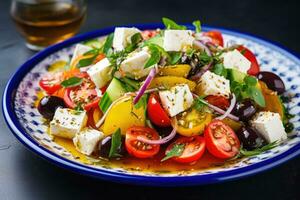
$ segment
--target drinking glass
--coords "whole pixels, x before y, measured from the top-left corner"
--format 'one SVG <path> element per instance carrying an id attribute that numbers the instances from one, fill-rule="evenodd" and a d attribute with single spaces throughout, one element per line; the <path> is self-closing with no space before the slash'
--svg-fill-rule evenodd
<path id="1" fill-rule="evenodd" d="M 64 40 L 69 38 L 76 34 L 79 31 L 80 27 L 84 20 L 86 15 L 86 4 L 84 0 L 12 0 L 10 13 L 14 22 L 15 22 L 17 29 L 26 40 L 27 47 L 33 50 L 40 50 L 48 46 Z"/>

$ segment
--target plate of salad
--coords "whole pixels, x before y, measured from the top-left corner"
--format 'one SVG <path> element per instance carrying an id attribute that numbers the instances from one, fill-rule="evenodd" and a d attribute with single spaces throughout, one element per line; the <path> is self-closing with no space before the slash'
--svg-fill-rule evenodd
<path id="1" fill-rule="evenodd" d="M 3 111 L 6 122 L 17 138 L 32 151 L 55 164 L 73 171 L 111 181 L 144 185 L 173 186 L 204 184 L 234 179 L 254 174 L 282 163 L 298 155 L 300 151 L 300 120 L 299 116 L 300 94 L 300 60 L 293 54 L 279 46 L 256 37 L 233 31 L 202 26 L 199 20 L 187 25 L 178 24 L 169 18 L 162 18 L 162 24 L 145 24 L 107 28 L 80 35 L 43 50 L 21 66 L 8 82 L 3 97 Z"/>

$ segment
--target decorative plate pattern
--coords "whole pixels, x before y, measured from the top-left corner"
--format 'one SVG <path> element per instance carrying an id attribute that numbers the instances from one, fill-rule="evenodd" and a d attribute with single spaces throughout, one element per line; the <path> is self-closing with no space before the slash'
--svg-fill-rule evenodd
<path id="1" fill-rule="evenodd" d="M 48 127 L 34 105 L 37 98 L 37 94 L 40 90 L 38 84 L 39 79 L 47 72 L 47 67 L 53 63 L 60 60 L 69 61 L 75 46 L 75 42 L 71 40 L 60 47 L 55 52 L 48 54 L 44 51 L 46 53 L 43 59 L 36 64 L 31 66 L 29 71 L 21 80 L 12 99 L 14 111 L 16 115 L 16 119 L 23 129 L 19 131 L 31 140 L 44 148 L 59 160 L 63 158 L 64 162 L 70 162 L 83 168 L 82 174 L 85 168 L 94 171 L 99 171 L 99 174 L 106 174 L 107 178 L 111 175 L 119 174 L 128 175 L 127 178 L 136 177 L 147 179 L 147 177 L 158 178 L 169 178 L 182 176 L 187 177 L 197 177 L 197 179 L 184 179 L 186 182 L 177 183 L 178 185 L 187 184 L 206 183 L 200 180 L 202 175 L 210 174 L 215 175 L 225 172 L 231 173 L 234 170 L 241 170 L 244 168 L 268 161 L 269 164 L 273 157 L 279 157 L 290 149 L 295 148 L 299 151 L 300 141 L 300 85 L 300 61 L 287 52 L 276 47 L 268 43 L 250 36 L 235 33 L 230 31 L 222 30 L 224 33 L 225 44 L 243 44 L 254 52 L 258 59 L 262 70 L 272 71 L 279 75 L 284 81 L 286 85 L 287 91 L 292 97 L 292 101 L 286 105 L 291 113 L 296 115 L 291 121 L 295 127 L 294 132 L 290 134 L 288 140 L 284 142 L 277 147 L 261 154 L 257 156 L 245 158 L 238 161 L 234 161 L 227 165 L 219 167 L 210 168 L 206 170 L 196 171 L 192 171 L 188 173 L 176 172 L 178 173 L 159 174 L 140 171 L 133 171 L 120 168 L 108 168 L 104 166 L 85 163 L 80 163 L 66 150 L 54 142 L 47 132 Z M 16 132 L 12 126 L 11 117 L 7 110 L 7 100 L 4 99 L 3 104 L 5 117 L 12 130 Z M 99 33 L 93 35 L 101 36 L 108 33 L 100 30 Z M 80 40 L 87 39 L 87 37 L 81 36 Z M 215 179 L 211 179 L 205 182 L 212 182 Z M 135 181 L 125 180 L 125 182 L 137 182 Z M 194 182 L 189 182 L 188 180 L 194 180 Z M 222 180 L 220 176 L 218 180 Z M 154 182 L 148 184 L 156 184 Z M 171 185 L 177 184 L 173 182 Z M 5 92 L 8 92 L 8 87 Z"/>

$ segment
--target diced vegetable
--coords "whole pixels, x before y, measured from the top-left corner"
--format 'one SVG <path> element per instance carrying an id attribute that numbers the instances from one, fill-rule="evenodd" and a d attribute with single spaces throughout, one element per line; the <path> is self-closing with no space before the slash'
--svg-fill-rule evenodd
<path id="1" fill-rule="evenodd" d="M 173 76 L 182 77 L 186 78 L 188 75 L 191 69 L 190 65 L 186 64 L 177 64 L 179 65 L 174 65 L 166 66 L 162 68 L 159 69 L 159 75 L 166 76 Z"/>
<path id="2" fill-rule="evenodd" d="M 195 88 L 196 87 L 196 83 L 187 79 L 182 77 L 170 76 L 163 76 L 161 77 L 157 77 L 153 79 L 150 85 L 150 88 L 165 87 L 167 89 L 180 84 L 187 84 L 192 92 Z"/>

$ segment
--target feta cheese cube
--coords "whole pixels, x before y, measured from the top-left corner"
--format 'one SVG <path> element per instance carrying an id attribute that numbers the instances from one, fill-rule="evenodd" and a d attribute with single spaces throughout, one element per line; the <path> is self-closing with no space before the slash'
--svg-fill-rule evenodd
<path id="1" fill-rule="evenodd" d="M 185 51 L 193 45 L 194 38 L 192 35 L 192 31 L 188 30 L 165 30 L 164 34 L 164 38 L 163 47 L 166 51 Z"/>
<path id="2" fill-rule="evenodd" d="M 53 119 L 50 123 L 50 133 L 53 135 L 66 138 L 72 139 L 75 135 L 76 134 L 80 132 L 82 128 L 86 126 L 87 120 L 87 116 L 85 111 L 76 111 L 71 109 L 65 108 L 60 108 L 60 107 L 56 109 L 55 114 Z"/>
<path id="3" fill-rule="evenodd" d="M 200 94 L 209 95 L 223 96 L 229 98 L 230 92 L 230 85 L 229 80 L 228 80 L 223 77 L 213 73 L 209 71 L 208 71 L 204 73 L 200 79 L 199 84 L 197 87 L 197 89 Z"/>
<path id="4" fill-rule="evenodd" d="M 234 68 L 244 73 L 247 73 L 251 66 L 251 62 L 243 55 L 237 50 L 235 48 L 235 50 L 224 53 L 221 56 L 222 59 L 223 57 L 223 63 L 225 68 Z"/>
<path id="5" fill-rule="evenodd" d="M 288 137 L 286 133 L 282 122 L 279 114 L 271 112 L 265 111 L 258 113 L 251 122 L 251 124 L 255 130 L 259 133 L 270 143 L 277 141 L 284 140 Z"/>
<path id="6" fill-rule="evenodd" d="M 77 133 L 73 139 L 73 142 L 77 150 L 82 153 L 86 155 L 91 155 L 98 143 L 104 136 L 105 135 L 101 132 L 97 130 L 88 128 L 86 128 L 81 131 L 82 132 Z"/>
<path id="7" fill-rule="evenodd" d="M 191 92 L 187 84 L 181 84 L 183 85 L 178 85 L 171 88 L 170 90 L 160 91 L 159 94 L 163 107 L 168 111 L 169 116 L 173 117 L 191 107 L 193 103 L 193 97 Z"/>
<path id="8" fill-rule="evenodd" d="M 131 42 L 131 37 L 135 34 L 140 32 L 140 30 L 136 28 L 132 27 L 132 28 L 121 27 L 117 27 L 114 32 L 113 45 L 112 43 L 113 48 L 117 51 L 121 51 L 127 47 Z"/>
<path id="9" fill-rule="evenodd" d="M 112 69 L 110 61 L 106 58 L 104 58 L 88 69 L 87 73 L 88 73 L 92 81 L 93 81 L 97 88 L 99 88 L 99 89 L 106 85 L 112 78 L 111 73 Z"/>
<path id="10" fill-rule="evenodd" d="M 75 59 L 79 56 L 80 56 L 89 51 L 93 49 L 92 48 L 88 46 L 80 44 L 77 44 L 75 47 L 75 49 L 73 53 L 73 55 L 71 59 L 71 62 L 69 63 L 73 63 Z"/>
<path id="11" fill-rule="evenodd" d="M 151 67 L 149 67 L 145 69 L 144 67 L 146 63 L 151 56 L 146 49 L 143 49 L 142 51 L 136 52 L 131 53 L 121 64 L 120 66 L 120 70 L 125 73 L 129 76 L 135 79 L 139 79 L 148 75 L 151 69 Z"/>

